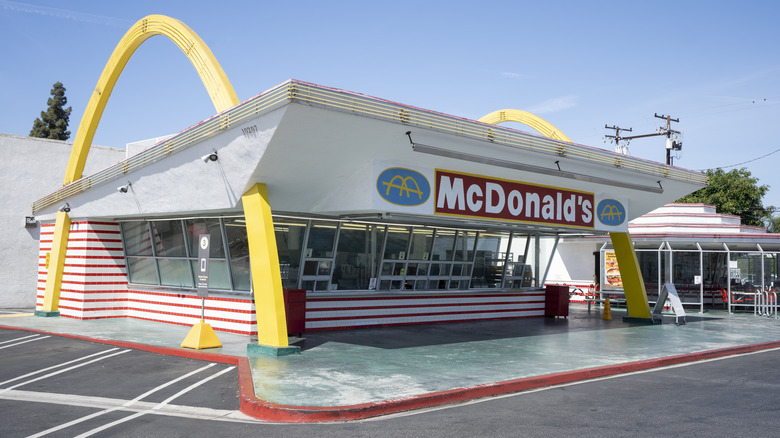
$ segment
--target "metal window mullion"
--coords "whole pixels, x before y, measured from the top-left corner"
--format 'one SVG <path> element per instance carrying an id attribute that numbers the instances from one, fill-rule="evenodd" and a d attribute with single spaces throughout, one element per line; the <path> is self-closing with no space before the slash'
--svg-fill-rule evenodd
<path id="1" fill-rule="evenodd" d="M 699 271 L 700 283 L 699 287 L 700 291 L 700 313 L 704 313 L 703 302 L 704 287 L 703 264 L 703 251 L 701 247 L 698 242 L 694 242 L 697 248 L 699 253 Z"/>
<path id="2" fill-rule="evenodd" d="M 188 260 L 197 260 L 197 256 L 191 256 L 191 248 L 185 220 L 181 218 L 180 222 L 182 233 L 184 236 L 184 242 L 186 258 Z M 190 261 L 188 264 L 193 285 L 197 285 L 197 279 L 193 267 L 193 263 Z M 210 270 L 210 264 L 209 267 Z"/>
<path id="3" fill-rule="evenodd" d="M 382 270 L 385 263 L 385 254 L 387 241 L 389 233 L 389 226 L 385 225 L 384 227 L 384 231 L 379 260 L 380 260 L 376 275 L 377 279 L 376 290 L 381 290 Z"/>
<path id="4" fill-rule="evenodd" d="M 471 283 L 473 278 L 474 270 L 474 266 L 476 257 L 477 249 L 479 244 L 480 234 L 482 234 L 478 231 L 474 231 L 475 235 L 474 242 L 471 259 L 469 263 L 470 265 L 469 274 L 467 277 L 468 282 L 467 289 L 471 289 Z"/>
<path id="5" fill-rule="evenodd" d="M 730 254 L 732 253 L 724 241 L 723 246 L 726 251 L 727 259 L 726 267 L 727 273 L 727 301 L 728 309 L 729 313 L 732 313 L 731 290 L 731 283 Z"/>
<path id="6" fill-rule="evenodd" d="M 521 286 L 522 288 L 524 283 L 524 277 L 527 264 L 528 266 L 527 260 L 528 256 L 528 252 L 530 245 L 531 240 L 536 235 L 528 234 L 527 233 L 525 247 L 523 255 L 523 260 L 520 278 Z M 513 276 L 516 278 L 516 275 Z"/>
<path id="7" fill-rule="evenodd" d="M 224 224 L 224 218 L 221 217 L 219 218 L 220 230 L 222 237 L 223 249 L 225 256 L 225 260 L 227 267 L 230 286 L 230 290 L 234 292 L 235 288 L 233 278 L 232 266 L 231 259 L 227 237 L 226 228 Z M 251 268 L 250 270 L 250 279 L 251 277 Z"/>
<path id="8" fill-rule="evenodd" d="M 306 220 L 306 225 L 303 238 L 302 249 L 299 262 L 299 272 L 297 282 L 297 288 L 303 288 L 302 283 L 303 279 L 302 279 L 305 266 L 306 258 L 306 254 L 308 247 L 308 242 L 312 220 Z M 316 283 L 315 286 L 316 289 Z"/>
<path id="9" fill-rule="evenodd" d="M 508 241 L 504 257 L 504 262 L 502 267 L 501 286 L 502 289 L 506 287 L 506 275 L 508 264 L 509 264 L 510 254 L 512 246 L 512 242 L 514 238 L 515 233 L 510 231 L 509 234 L 509 241 Z"/>
<path id="10" fill-rule="evenodd" d="M 331 253 L 331 259 L 330 257 L 331 264 L 327 282 L 327 291 L 331 291 L 332 277 L 335 270 L 335 262 L 337 253 L 338 243 L 340 238 L 342 222 L 340 221 L 337 225 L 336 232 Z"/>
<path id="11" fill-rule="evenodd" d="M 157 285 L 161 287 L 161 274 L 158 262 L 157 248 L 155 238 L 154 230 L 152 226 L 152 221 L 147 221 L 147 231 L 150 236 L 150 240 L 152 248 L 152 255 L 156 272 L 157 278 Z"/>

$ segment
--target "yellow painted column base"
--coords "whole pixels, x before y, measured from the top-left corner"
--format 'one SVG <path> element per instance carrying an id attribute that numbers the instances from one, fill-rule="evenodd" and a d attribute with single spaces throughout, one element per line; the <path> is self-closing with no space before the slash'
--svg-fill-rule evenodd
<path id="1" fill-rule="evenodd" d="M 223 347 L 211 326 L 202 319 L 193 326 L 181 345 L 182 348 L 202 349 Z"/>

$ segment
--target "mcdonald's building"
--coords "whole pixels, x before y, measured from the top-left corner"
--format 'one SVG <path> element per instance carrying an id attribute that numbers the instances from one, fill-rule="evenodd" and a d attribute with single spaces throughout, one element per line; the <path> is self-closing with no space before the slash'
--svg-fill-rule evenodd
<path id="1" fill-rule="evenodd" d="M 105 69 L 77 132 L 63 187 L 33 202 L 33 214 L 42 223 L 37 314 L 84 319 L 125 317 L 189 326 L 201 319 L 199 235 L 210 235 L 205 319 L 215 330 L 257 336 L 259 344 L 286 348 L 289 330 L 284 291 L 304 291 L 303 331 L 389 325 L 544 316 L 544 281 L 560 238 L 608 233 L 619 262 L 631 317 L 651 317 L 627 222 L 706 185 L 704 174 L 574 143 L 549 123 L 523 111 L 501 110 L 473 120 L 292 79 L 240 102 L 212 53 L 187 26 L 168 17 L 149 16 L 128 31 Z M 130 51 L 151 35 L 163 35 L 177 42 L 174 31 L 188 35 L 187 57 L 200 59 L 197 68 L 215 105 L 215 115 L 93 174 L 81 175 L 97 122 Z M 543 135 L 532 134 L 501 125 L 505 120 L 525 123 Z"/>

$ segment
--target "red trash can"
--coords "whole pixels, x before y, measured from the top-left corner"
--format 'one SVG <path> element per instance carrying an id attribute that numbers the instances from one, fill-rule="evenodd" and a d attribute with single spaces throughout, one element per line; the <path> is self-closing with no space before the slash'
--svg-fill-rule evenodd
<path id="1" fill-rule="evenodd" d="M 546 285 L 545 290 L 545 316 L 552 317 L 556 317 L 560 316 L 567 317 L 569 313 L 569 286 L 553 285 Z"/>
<path id="2" fill-rule="evenodd" d="M 300 289 L 283 289 L 284 296 L 285 310 L 288 335 L 293 334 L 299 336 L 305 331 L 306 305 L 306 290 Z"/>

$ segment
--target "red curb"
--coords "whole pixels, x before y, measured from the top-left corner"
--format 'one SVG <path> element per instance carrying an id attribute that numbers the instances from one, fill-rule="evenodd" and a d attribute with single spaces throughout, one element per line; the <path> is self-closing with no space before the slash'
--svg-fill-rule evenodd
<path id="1" fill-rule="evenodd" d="M 307 423 L 358 420 L 412 410 L 461 402 L 481 398 L 523 391 L 538 388 L 673 365 L 776 348 L 780 348 L 780 341 L 770 342 L 740 346 L 626 363 L 550 374 L 425 394 L 411 397 L 356 405 L 329 407 L 313 407 L 280 405 L 256 398 L 248 358 L 239 358 L 239 375 L 240 411 L 251 417 L 267 421 L 298 423 Z"/>

